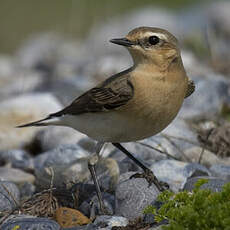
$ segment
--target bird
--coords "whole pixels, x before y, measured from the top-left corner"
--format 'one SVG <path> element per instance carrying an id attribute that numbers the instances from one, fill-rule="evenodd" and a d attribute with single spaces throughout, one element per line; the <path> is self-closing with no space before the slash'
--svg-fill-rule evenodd
<path id="1" fill-rule="evenodd" d="M 190 96 L 195 90 L 195 84 L 187 75 L 182 60 L 178 41 L 174 35 L 164 29 L 153 27 L 147 27 L 143 26 L 131 30 L 125 37 L 112 39 L 111 38 L 110 42 L 127 48 L 133 60 L 133 65 L 127 69 L 112 76 L 87 91 L 77 98 L 68 106 L 59 111 L 55 112 L 40 120 L 18 126 L 18 128 L 34 126 L 48 126 L 53 125 L 70 127 L 80 132 L 97 141 L 97 156 L 105 143 L 111 143 L 133 160 L 144 170 L 144 176 L 149 182 L 153 182 L 159 190 L 163 190 L 162 185 L 157 179 L 151 170 L 146 167 L 142 162 L 133 157 L 131 153 L 123 147 L 121 143 L 138 141 L 153 136 L 157 134 L 167 127 L 174 119 L 182 106 L 184 99 Z M 89 166 L 95 165 L 98 159 L 94 157 L 89 160 Z M 93 168 L 89 167 L 95 183 L 98 183 Z M 140 173 L 135 176 L 142 177 Z"/>

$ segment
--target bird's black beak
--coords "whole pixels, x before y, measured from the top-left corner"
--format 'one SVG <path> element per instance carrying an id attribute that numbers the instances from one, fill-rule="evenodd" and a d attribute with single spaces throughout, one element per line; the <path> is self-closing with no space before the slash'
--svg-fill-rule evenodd
<path id="1" fill-rule="evenodd" d="M 116 44 L 128 47 L 132 47 L 130 46 L 135 45 L 134 42 L 131 41 L 126 38 L 118 38 L 116 39 L 111 39 L 110 42 Z"/>

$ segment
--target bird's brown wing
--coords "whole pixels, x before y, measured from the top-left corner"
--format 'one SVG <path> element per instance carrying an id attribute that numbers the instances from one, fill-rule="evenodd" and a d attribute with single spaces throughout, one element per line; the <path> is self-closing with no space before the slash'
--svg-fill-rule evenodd
<path id="1" fill-rule="evenodd" d="M 195 90 L 195 86 L 194 81 L 193 82 L 190 78 L 188 81 L 188 84 L 187 91 L 185 97 L 185 98 L 189 97 Z"/>
<path id="2" fill-rule="evenodd" d="M 58 112 L 50 115 L 54 117 L 65 115 L 67 114 L 72 115 L 76 115 L 84 113 L 93 112 L 99 112 L 108 111 L 119 108 L 121 106 L 126 104 L 133 96 L 133 87 L 127 75 L 120 74 L 113 76 L 97 86 L 91 89 L 76 99 L 68 106 L 62 110 Z"/>

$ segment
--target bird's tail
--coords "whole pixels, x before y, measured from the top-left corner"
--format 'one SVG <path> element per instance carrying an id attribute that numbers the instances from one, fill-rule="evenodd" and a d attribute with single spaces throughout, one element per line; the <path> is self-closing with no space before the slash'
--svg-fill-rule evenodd
<path id="1" fill-rule="evenodd" d="M 16 126 L 16 128 L 21 128 L 35 126 L 45 126 L 50 125 L 54 122 L 44 122 L 47 121 L 53 118 L 53 116 L 49 116 L 45 118 L 37 121 L 32 122 L 25 124 L 21 124 L 23 125 Z"/>

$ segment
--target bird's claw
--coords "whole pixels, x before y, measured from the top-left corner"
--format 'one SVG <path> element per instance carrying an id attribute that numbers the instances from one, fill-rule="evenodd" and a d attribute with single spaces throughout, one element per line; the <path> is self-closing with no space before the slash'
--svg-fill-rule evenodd
<path id="1" fill-rule="evenodd" d="M 143 172 L 145 173 L 139 173 L 133 174 L 130 178 L 130 179 L 135 178 L 145 178 L 149 185 L 149 187 L 153 184 L 157 187 L 160 192 L 161 190 L 161 192 L 169 189 L 169 185 L 165 182 L 159 181 L 158 180 L 151 170 L 148 169 Z"/>

